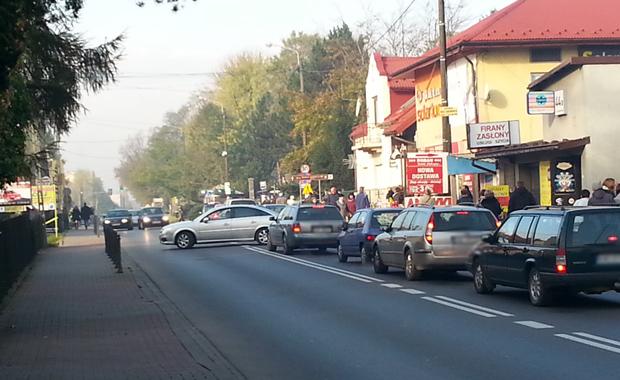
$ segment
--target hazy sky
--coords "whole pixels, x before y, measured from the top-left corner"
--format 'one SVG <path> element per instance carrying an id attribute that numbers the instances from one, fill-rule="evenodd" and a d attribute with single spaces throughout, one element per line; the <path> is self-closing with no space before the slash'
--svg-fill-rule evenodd
<path id="1" fill-rule="evenodd" d="M 294 30 L 312 33 L 323 33 L 344 20 L 353 28 L 371 12 L 381 13 L 385 19 L 392 19 L 408 4 L 408 0 L 216 0 L 187 1 L 184 8 L 174 14 L 166 4 L 156 6 L 149 0 L 143 8 L 137 7 L 133 0 L 86 0 L 78 30 L 95 45 L 122 33 L 126 35 L 123 58 L 119 65 L 119 81 L 97 94 L 88 94 L 82 100 L 87 109 L 69 136 L 64 137 L 63 154 L 67 162 L 67 170 L 86 169 L 93 170 L 103 179 L 104 185 L 118 191 L 118 183 L 114 175 L 114 168 L 120 163 L 119 148 L 128 137 L 140 132 L 145 132 L 161 123 L 165 113 L 176 110 L 189 100 L 191 94 L 209 85 L 212 77 L 210 73 L 217 72 L 228 59 L 241 52 L 260 52 L 266 54 L 276 54 L 277 50 L 266 48 L 266 43 L 282 41 Z M 495 8 L 499 9 L 513 0 L 467 0 L 467 14 L 475 19 Z M 416 0 L 409 13 L 421 12 L 427 0 Z"/>

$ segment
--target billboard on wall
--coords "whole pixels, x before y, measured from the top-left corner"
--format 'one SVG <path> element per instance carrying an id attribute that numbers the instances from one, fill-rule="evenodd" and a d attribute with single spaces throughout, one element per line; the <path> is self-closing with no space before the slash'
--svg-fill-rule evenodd
<path id="1" fill-rule="evenodd" d="M 6 184 L 0 189 L 0 206 L 23 206 L 32 204 L 32 194 L 31 185 L 30 181 L 18 180 L 17 182 Z"/>
<path id="2" fill-rule="evenodd" d="M 554 91 L 530 91 L 527 95 L 527 106 L 528 114 L 532 115 L 551 114 L 555 114 L 555 95 Z"/>
<path id="3" fill-rule="evenodd" d="M 406 160 L 406 172 L 407 194 L 423 194 L 429 188 L 435 194 L 447 194 L 449 191 L 449 186 L 447 162 L 447 158 L 448 154 L 443 152 L 438 152 L 434 153 L 419 153 L 409 154 Z"/>
<path id="4" fill-rule="evenodd" d="M 505 121 L 477 123 L 468 124 L 467 128 L 468 144 L 469 149 L 473 149 L 497 147 L 520 143 L 520 132 L 519 121 Z"/>

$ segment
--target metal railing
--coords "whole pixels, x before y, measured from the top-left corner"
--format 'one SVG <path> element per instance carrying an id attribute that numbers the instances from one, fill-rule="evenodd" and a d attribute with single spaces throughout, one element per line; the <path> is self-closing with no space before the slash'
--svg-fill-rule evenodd
<path id="1" fill-rule="evenodd" d="M 123 273 L 121 258 L 121 239 L 119 234 L 110 226 L 104 225 L 103 231 L 104 229 L 105 251 L 112 262 L 118 273 Z"/>
<path id="2" fill-rule="evenodd" d="M 46 245 L 46 236 L 43 216 L 37 212 L 30 212 L 0 222 L 0 299 L 7 292 L 21 273 L 31 262 L 36 255 L 38 251 Z"/>

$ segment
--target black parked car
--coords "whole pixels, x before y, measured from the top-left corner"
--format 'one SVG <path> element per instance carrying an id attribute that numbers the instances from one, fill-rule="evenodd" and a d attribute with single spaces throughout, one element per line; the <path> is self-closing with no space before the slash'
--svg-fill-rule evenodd
<path id="1" fill-rule="evenodd" d="M 165 213 L 161 207 L 145 207 L 140 210 L 140 216 L 138 224 L 139 229 L 143 229 L 147 227 L 156 226 L 165 226 L 169 224 L 169 216 L 165 214 Z"/>
<path id="2" fill-rule="evenodd" d="M 531 303 L 540 306 L 551 303 L 554 295 L 559 293 L 570 294 L 581 292 L 596 294 L 611 290 L 620 291 L 620 208 L 612 207 L 582 207 L 578 208 L 538 208 L 511 213 L 496 233 L 485 239 L 485 244 L 480 245 L 472 254 L 470 264 L 474 279 L 475 290 L 479 293 L 491 293 L 497 284 L 528 289 Z"/>
<path id="3" fill-rule="evenodd" d="M 132 215 L 130 211 L 125 209 L 114 209 L 108 211 L 103 221 L 104 225 L 110 226 L 114 229 L 122 229 L 133 230 Z"/>

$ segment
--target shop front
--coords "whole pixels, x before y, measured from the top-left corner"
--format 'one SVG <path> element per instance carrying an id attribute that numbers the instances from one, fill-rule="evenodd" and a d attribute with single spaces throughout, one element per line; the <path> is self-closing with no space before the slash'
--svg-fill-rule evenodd
<path id="1" fill-rule="evenodd" d="M 556 141 L 540 141 L 522 144 L 518 144 L 497 148 L 482 149 L 476 152 L 475 157 L 481 159 L 497 159 L 499 182 L 514 188 L 519 181 L 524 182 L 525 186 L 532 192 L 539 204 L 545 206 L 561 204 L 570 205 L 579 198 L 582 187 L 588 187 L 592 184 L 582 184 L 582 156 L 585 146 L 590 143 L 590 137 L 580 138 L 580 139 Z"/>

